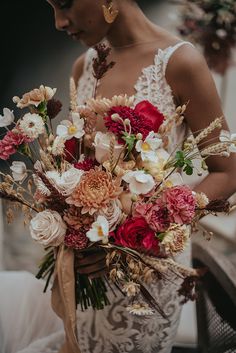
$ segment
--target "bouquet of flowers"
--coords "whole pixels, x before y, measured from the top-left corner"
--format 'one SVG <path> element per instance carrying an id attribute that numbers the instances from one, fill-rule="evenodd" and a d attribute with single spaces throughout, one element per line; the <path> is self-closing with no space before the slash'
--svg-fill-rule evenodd
<path id="1" fill-rule="evenodd" d="M 66 323 L 68 338 L 75 330 L 75 308 L 79 303 L 83 310 L 90 306 L 99 310 L 109 303 L 107 288 L 116 287 L 131 300 L 126 310 L 133 314 L 142 315 L 154 314 L 155 310 L 165 316 L 161 307 L 152 296 L 147 286 L 154 278 L 168 280 L 174 275 L 183 282 L 178 291 L 184 301 L 194 298 L 194 283 L 200 274 L 199 270 L 188 268 L 175 262 L 173 257 L 184 250 L 190 238 L 192 226 L 196 226 L 199 219 L 206 214 L 229 210 L 228 202 L 221 200 L 209 201 L 205 194 L 193 192 L 181 179 L 181 170 L 191 176 L 193 169 L 192 160 L 199 156 L 202 161 L 202 167 L 206 168 L 205 159 L 212 155 L 228 156 L 236 150 L 236 138 L 221 130 L 219 141 L 212 141 L 206 146 L 205 139 L 213 130 L 221 128 L 221 117 L 217 119 L 195 136 L 188 137 L 182 146 L 178 146 L 170 155 L 167 151 L 169 131 L 182 123 L 186 106 L 178 107 L 172 117 L 165 116 L 147 100 L 134 105 L 134 97 L 115 96 L 111 99 L 92 98 L 82 106 L 78 105 L 75 85 L 71 79 L 70 89 L 71 93 L 70 118 L 60 122 L 54 134 L 51 121 L 61 109 L 61 103 L 53 98 L 56 90 L 43 86 L 13 99 L 19 108 L 30 108 L 28 112 L 16 122 L 13 112 L 5 108 L 0 120 L 0 126 L 8 129 L 0 144 L 0 158 L 6 161 L 17 152 L 25 156 L 31 165 L 27 167 L 23 161 L 13 161 L 10 167 L 13 175 L 1 173 L 0 196 L 21 207 L 29 223 L 30 232 L 33 238 L 45 247 L 46 255 L 41 264 L 37 277 L 46 279 L 46 288 L 54 274 L 53 291 L 54 307 Z M 107 275 L 92 279 L 78 272 L 79 255 L 99 248 L 106 252 Z M 109 48 L 97 46 L 98 58 L 94 60 L 94 75 L 98 80 L 115 64 L 107 62 Z M 104 123 L 104 132 L 96 131 L 97 120 Z"/>
<path id="2" fill-rule="evenodd" d="M 181 13 L 182 24 L 178 28 L 180 34 L 203 47 L 204 53 L 210 68 L 223 75 L 231 63 L 232 59 L 232 50 L 236 44 L 236 5 L 234 0 L 181 0 L 179 3 L 183 5 Z"/>

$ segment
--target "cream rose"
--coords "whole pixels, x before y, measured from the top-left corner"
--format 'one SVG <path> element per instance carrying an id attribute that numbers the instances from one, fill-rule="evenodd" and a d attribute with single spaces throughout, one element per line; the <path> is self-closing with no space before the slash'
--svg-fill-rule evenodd
<path id="1" fill-rule="evenodd" d="M 107 220 L 109 225 L 109 230 L 112 231 L 113 231 L 120 222 L 122 218 L 122 206 L 120 201 L 118 200 L 114 200 L 110 202 L 107 208 L 98 212 L 98 215 L 104 216 Z"/>
<path id="2" fill-rule="evenodd" d="M 32 238 L 44 246 L 58 246 L 64 241 L 64 237 L 66 233 L 66 229 L 67 229 L 66 225 L 58 212 L 49 210 L 44 211 L 40 212 L 31 220 L 29 228 Z"/>
<path id="3" fill-rule="evenodd" d="M 98 163 L 102 163 L 109 159 L 109 154 L 110 144 L 112 136 L 111 134 L 106 133 L 97 132 L 95 136 L 94 142 L 95 152 L 95 157 L 98 162 Z M 123 145 L 118 144 L 118 143 L 119 142 L 115 141 L 114 146 L 114 157 L 117 158 L 122 150 L 123 149 Z"/>

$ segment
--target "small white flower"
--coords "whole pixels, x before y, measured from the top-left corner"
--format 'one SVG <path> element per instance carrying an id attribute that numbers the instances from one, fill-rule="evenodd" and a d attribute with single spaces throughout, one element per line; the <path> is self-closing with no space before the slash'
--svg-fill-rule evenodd
<path id="1" fill-rule="evenodd" d="M 84 172 L 84 171 L 80 170 L 76 168 L 73 167 L 67 170 L 67 171 L 60 174 L 59 172 L 55 171 L 50 171 L 46 172 L 46 176 L 55 183 L 55 184 L 57 188 L 64 196 L 68 196 L 72 194 L 72 193 L 80 182 L 80 179 Z"/>
<path id="2" fill-rule="evenodd" d="M 126 292 L 127 297 L 131 297 L 137 295 L 140 291 L 140 285 L 132 281 L 125 283 L 122 288 L 122 290 L 125 294 Z"/>
<path id="3" fill-rule="evenodd" d="M 220 138 L 220 141 L 224 143 L 224 142 L 228 142 L 230 143 L 229 148 L 228 147 L 229 152 L 236 152 L 236 133 L 230 134 L 230 132 L 226 130 L 221 130 L 219 140 Z"/>
<path id="4" fill-rule="evenodd" d="M 66 233 L 67 227 L 63 220 L 58 212 L 49 210 L 42 211 L 44 212 L 40 212 L 31 220 L 29 228 L 32 238 L 44 246 L 59 246 L 63 242 Z"/>
<path id="5" fill-rule="evenodd" d="M 140 316 L 152 315 L 154 314 L 154 310 L 150 308 L 148 304 L 144 303 L 133 303 L 133 304 L 129 306 L 128 305 L 126 309 L 129 313 Z"/>
<path id="6" fill-rule="evenodd" d="M 223 39 L 227 37 L 227 33 L 225 29 L 218 29 L 217 31 L 216 29 L 216 34 L 219 38 Z"/>
<path id="7" fill-rule="evenodd" d="M 106 218 L 102 216 L 98 216 L 97 220 L 93 223 L 92 222 L 92 227 L 86 234 L 90 241 L 93 242 L 102 241 L 105 245 L 108 241 L 109 229 L 109 224 Z"/>
<path id="8" fill-rule="evenodd" d="M 69 140 L 74 137 L 78 139 L 82 137 L 85 133 L 84 128 L 84 119 L 80 118 L 80 114 L 72 111 L 71 116 L 71 120 L 73 121 L 67 120 L 62 120 L 58 126 L 57 127 L 57 132 L 56 130 L 57 135 L 65 139 L 65 140 Z"/>
<path id="9" fill-rule="evenodd" d="M 12 124 L 14 120 L 14 116 L 13 111 L 9 110 L 11 109 L 5 108 L 3 110 L 3 115 L 0 115 L 0 127 L 4 127 L 8 126 Z"/>
<path id="10" fill-rule="evenodd" d="M 114 136 L 108 133 L 97 132 L 94 139 L 95 155 L 95 157 L 98 162 L 98 163 L 102 163 L 109 159 L 110 151 L 110 145 L 111 139 Z M 114 146 L 114 157 L 117 159 L 119 155 L 123 148 L 123 145 L 117 143 L 119 142 L 115 141 Z"/>
<path id="11" fill-rule="evenodd" d="M 52 150 L 51 148 L 52 155 L 56 156 L 60 156 L 64 154 L 65 144 L 65 139 L 63 137 L 57 136 L 56 137 L 54 141 L 53 140 Z"/>
<path id="12" fill-rule="evenodd" d="M 19 182 L 23 182 L 24 180 L 27 176 L 27 169 L 25 163 L 21 161 L 13 161 L 11 166 L 10 168 L 12 171 L 12 175 L 14 180 Z"/>
<path id="13" fill-rule="evenodd" d="M 44 133 L 45 129 L 43 120 L 41 116 L 37 114 L 33 113 L 34 114 L 28 113 L 24 115 L 19 124 L 20 129 L 22 130 L 24 134 L 30 138 L 35 139 L 41 134 Z"/>
<path id="14" fill-rule="evenodd" d="M 143 161 L 147 161 L 154 162 L 154 163 L 158 161 L 158 157 L 156 152 L 160 147 L 162 145 L 162 141 L 158 134 L 157 134 L 152 131 L 148 134 L 148 135 L 144 141 L 142 140 L 137 141 L 136 146 L 136 148 L 135 146 L 137 152 L 141 153 L 141 158 Z"/>
<path id="15" fill-rule="evenodd" d="M 148 174 L 143 171 L 130 171 L 123 176 L 122 179 L 129 184 L 129 188 L 131 192 L 131 193 L 139 195 L 140 194 L 144 194 L 144 195 L 151 191 L 155 185 L 155 182 L 153 178 L 150 174 Z"/>

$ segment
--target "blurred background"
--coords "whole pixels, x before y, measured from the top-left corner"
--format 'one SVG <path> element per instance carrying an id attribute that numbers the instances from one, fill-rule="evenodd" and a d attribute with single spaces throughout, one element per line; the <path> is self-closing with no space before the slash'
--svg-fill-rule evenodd
<path id="1" fill-rule="evenodd" d="M 12 102 L 12 97 L 16 95 L 20 96 L 24 93 L 42 84 L 59 89 L 55 97 L 63 102 L 63 109 L 55 123 L 64 118 L 68 109 L 69 101 L 69 80 L 72 64 L 80 54 L 87 50 L 78 43 L 71 40 L 65 33 L 61 33 L 55 30 L 52 10 L 45 0 L 19 0 L 14 2 L 10 0 L 2 3 L 1 8 L 2 17 L 0 22 L 2 37 L 1 43 L 0 70 L 0 115 L 3 107 L 8 107 L 15 110 L 15 106 Z M 13 270 L 25 270 L 35 273 L 37 269 L 37 265 L 43 250 L 32 241 L 26 228 L 22 227 L 22 216 L 18 216 L 12 225 L 6 225 L 6 204 L 0 204 L 0 269 Z M 143 0 L 141 5 L 149 18 L 154 22 L 174 33 L 179 20 L 179 8 L 177 4 L 172 4 L 166 0 L 162 1 L 152 0 Z M 236 241 L 236 219 L 234 211 L 229 217 L 224 216 L 216 218 L 209 217 L 203 221 L 204 225 L 218 234 L 219 238 L 234 245 Z M 227 72 L 226 90 L 227 94 L 224 103 L 224 111 L 232 131 L 236 131 L 236 120 L 235 116 L 236 104 L 235 98 L 236 86 L 236 69 L 233 65 Z M 182 340 L 186 336 L 190 346 L 196 342 L 196 326 L 193 306 L 189 306 L 185 310 L 179 334 Z M 222 86 L 222 77 L 214 74 L 215 81 L 220 95 Z M 7 167 L 6 163 L 0 160 L 0 170 L 4 171 Z M 4 131 L 0 130 L 0 135 Z"/>

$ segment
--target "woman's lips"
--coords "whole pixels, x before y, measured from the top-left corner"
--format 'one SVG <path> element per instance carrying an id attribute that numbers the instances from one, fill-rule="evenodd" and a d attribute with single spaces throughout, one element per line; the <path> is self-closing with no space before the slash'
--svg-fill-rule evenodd
<path id="1" fill-rule="evenodd" d="M 83 32 L 84 31 L 79 31 L 77 32 L 73 32 L 75 33 L 68 32 L 68 35 L 72 37 L 74 39 L 79 39 L 81 35 Z"/>

